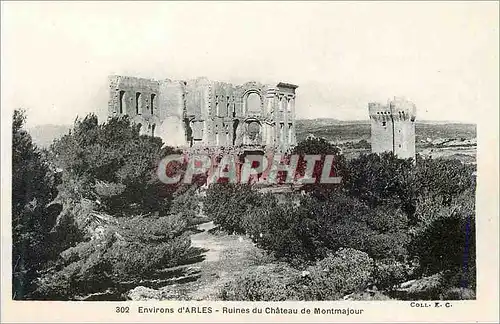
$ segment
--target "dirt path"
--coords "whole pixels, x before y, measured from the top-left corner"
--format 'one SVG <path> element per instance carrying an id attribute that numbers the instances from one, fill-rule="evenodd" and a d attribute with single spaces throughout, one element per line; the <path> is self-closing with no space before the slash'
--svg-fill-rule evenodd
<path id="1" fill-rule="evenodd" d="M 213 222 L 207 222 L 199 225 L 197 229 L 201 231 L 191 236 L 192 246 L 207 250 L 204 254 L 205 258 L 203 261 L 193 264 L 188 267 L 190 271 L 196 270 L 200 271 L 200 275 L 198 279 L 194 281 L 182 284 L 168 286 L 163 289 L 181 296 L 187 300 L 216 300 L 222 286 L 228 281 L 235 277 L 242 271 L 255 263 L 255 258 L 260 254 L 260 249 L 256 248 L 250 240 L 244 236 L 221 234 L 213 234 L 208 231 L 214 228 Z"/>
<path id="2" fill-rule="evenodd" d="M 207 232 L 215 227 L 212 221 L 206 223 L 200 224 L 197 228 L 198 230 L 202 230 L 202 232 L 191 235 L 191 246 L 209 250 L 205 254 L 205 262 L 214 262 L 219 260 L 221 252 L 227 248 L 217 237 Z"/>

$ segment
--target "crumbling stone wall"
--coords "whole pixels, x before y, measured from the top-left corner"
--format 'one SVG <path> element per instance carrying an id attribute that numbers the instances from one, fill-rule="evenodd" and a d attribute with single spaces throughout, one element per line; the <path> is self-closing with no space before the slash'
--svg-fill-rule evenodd
<path id="1" fill-rule="evenodd" d="M 159 102 L 160 83 L 156 80 L 121 76 L 109 76 L 109 89 L 110 93 L 108 105 L 108 116 L 129 115 L 133 121 L 141 125 L 141 133 L 146 134 L 153 135 L 156 128 L 160 123 L 161 108 Z"/>
<path id="2" fill-rule="evenodd" d="M 255 82 L 248 82 L 242 85 L 237 85 L 200 78 L 186 82 L 167 80 L 160 81 L 120 76 L 111 76 L 110 83 L 109 115 L 127 114 L 133 117 L 134 121 L 140 122 L 150 128 L 153 123 L 159 132 L 149 134 L 161 136 L 168 145 L 195 147 L 231 147 L 271 147 L 280 151 L 285 151 L 296 144 L 295 127 L 295 84 L 279 83 L 275 85 L 267 85 Z M 138 106 L 134 100 L 138 93 L 140 94 Z M 148 107 L 150 113 L 142 113 L 143 107 Z M 126 108 L 122 102 L 124 93 L 126 97 Z M 134 109 L 131 111 L 129 102 L 131 97 Z M 154 98 L 153 106 L 151 101 L 146 98 Z"/>

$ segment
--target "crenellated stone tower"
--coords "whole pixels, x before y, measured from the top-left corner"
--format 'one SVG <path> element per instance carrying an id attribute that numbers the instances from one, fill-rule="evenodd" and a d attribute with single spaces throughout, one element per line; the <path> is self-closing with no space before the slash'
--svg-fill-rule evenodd
<path id="1" fill-rule="evenodd" d="M 388 101 L 387 105 L 376 103 L 369 103 L 369 112 L 371 123 L 371 144 L 373 153 L 392 152 L 397 156 L 401 158 L 415 158 L 415 129 L 416 107 L 413 103 L 403 98 L 396 97 L 392 100 Z"/>

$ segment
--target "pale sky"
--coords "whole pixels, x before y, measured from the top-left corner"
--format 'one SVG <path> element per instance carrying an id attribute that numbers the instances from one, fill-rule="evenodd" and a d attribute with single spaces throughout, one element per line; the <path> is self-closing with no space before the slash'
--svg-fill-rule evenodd
<path id="1" fill-rule="evenodd" d="M 281 81 L 297 84 L 297 118 L 368 119 L 367 104 L 371 101 L 385 101 L 392 96 L 405 96 L 417 104 L 417 118 L 421 120 L 449 120 L 475 122 L 479 116 L 498 109 L 499 71 L 498 2 L 407 2 L 204 2 L 90 2 L 2 2 L 2 110 L 23 107 L 28 110 L 28 125 L 45 124 L 71 124 L 77 115 L 83 116 L 92 111 L 104 118 L 107 107 L 107 74 L 120 74 L 153 78 L 188 79 L 204 76 L 218 81 L 243 82 L 252 80 L 271 83 Z"/>

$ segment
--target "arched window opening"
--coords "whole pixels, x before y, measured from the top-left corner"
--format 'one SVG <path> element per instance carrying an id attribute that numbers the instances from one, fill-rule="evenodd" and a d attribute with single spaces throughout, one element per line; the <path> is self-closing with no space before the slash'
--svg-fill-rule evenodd
<path id="1" fill-rule="evenodd" d="M 216 94 L 215 99 L 215 116 L 219 116 L 219 98 Z"/>
<path id="2" fill-rule="evenodd" d="M 235 119 L 237 120 L 234 120 L 233 125 L 233 143 L 231 144 L 235 145 L 236 141 L 237 133 L 237 129 L 239 124 L 239 120 Z"/>
<path id="3" fill-rule="evenodd" d="M 284 111 L 286 108 L 285 109 L 286 105 L 286 98 L 283 96 L 280 101 L 279 111 Z"/>
<path id="4" fill-rule="evenodd" d="M 155 134 L 155 129 L 156 125 L 154 123 L 151 127 L 151 136 L 153 136 L 154 138 Z"/>
<path id="5" fill-rule="evenodd" d="M 119 91 L 119 113 L 122 114 L 125 112 L 126 108 L 125 95 L 125 91 L 121 90 L 123 91 Z"/>
<path id="6" fill-rule="evenodd" d="M 141 114 L 142 112 L 142 96 L 140 92 L 137 92 L 136 95 L 135 107 L 136 109 L 136 114 Z"/>
<path id="7" fill-rule="evenodd" d="M 261 97 L 256 93 L 251 93 L 247 96 L 246 103 L 246 112 L 252 114 L 259 114 L 261 111 Z"/>

